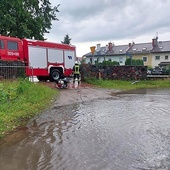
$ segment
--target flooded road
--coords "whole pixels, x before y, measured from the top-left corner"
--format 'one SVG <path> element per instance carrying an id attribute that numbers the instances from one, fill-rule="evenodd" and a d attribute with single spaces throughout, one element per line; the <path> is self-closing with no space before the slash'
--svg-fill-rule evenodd
<path id="1" fill-rule="evenodd" d="M 38 117 L 29 123 L 28 128 L 19 133 L 23 136 L 14 142 L 0 147 L 0 169 L 3 170 L 170 170 L 170 90 L 151 90 L 142 90 L 134 91 L 122 94 L 120 93 L 109 98 L 102 99 L 97 99 L 90 101 L 83 101 L 79 103 L 69 105 L 61 106 L 54 105 L 51 109 L 45 111 Z"/>

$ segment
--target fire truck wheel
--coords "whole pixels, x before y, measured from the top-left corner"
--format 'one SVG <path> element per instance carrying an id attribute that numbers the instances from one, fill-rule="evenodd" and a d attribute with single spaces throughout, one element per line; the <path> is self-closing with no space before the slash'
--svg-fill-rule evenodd
<path id="1" fill-rule="evenodd" d="M 56 81 L 60 78 L 60 74 L 59 70 L 55 69 L 53 69 L 50 74 L 50 80 L 52 81 Z"/>

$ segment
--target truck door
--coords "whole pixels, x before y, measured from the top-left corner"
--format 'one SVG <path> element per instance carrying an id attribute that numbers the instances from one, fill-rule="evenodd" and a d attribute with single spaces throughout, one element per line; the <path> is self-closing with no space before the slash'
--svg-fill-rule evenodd
<path id="1" fill-rule="evenodd" d="M 4 54 L 5 56 L 5 51 L 4 40 L 0 40 L 0 60 L 3 59 Z"/>
<path id="2" fill-rule="evenodd" d="M 6 41 L 7 51 L 7 59 L 10 60 L 20 60 L 21 58 L 21 54 L 20 54 L 18 41 L 8 40 Z"/>

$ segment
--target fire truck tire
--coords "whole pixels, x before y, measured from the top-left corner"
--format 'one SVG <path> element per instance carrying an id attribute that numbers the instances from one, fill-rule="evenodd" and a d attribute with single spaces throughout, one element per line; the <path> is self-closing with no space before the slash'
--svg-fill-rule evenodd
<path id="1" fill-rule="evenodd" d="M 58 80 L 60 78 L 61 74 L 59 70 L 57 69 L 53 69 L 50 74 L 50 81 L 54 81 L 53 82 Z"/>

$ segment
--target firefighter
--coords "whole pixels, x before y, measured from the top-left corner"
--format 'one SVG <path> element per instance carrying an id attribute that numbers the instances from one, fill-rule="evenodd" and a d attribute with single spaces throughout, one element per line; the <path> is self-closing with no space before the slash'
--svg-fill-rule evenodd
<path id="1" fill-rule="evenodd" d="M 79 88 L 80 80 L 80 67 L 77 61 L 75 61 L 75 65 L 73 67 L 73 85 L 75 88 L 75 81 L 78 81 L 78 86 Z"/>

